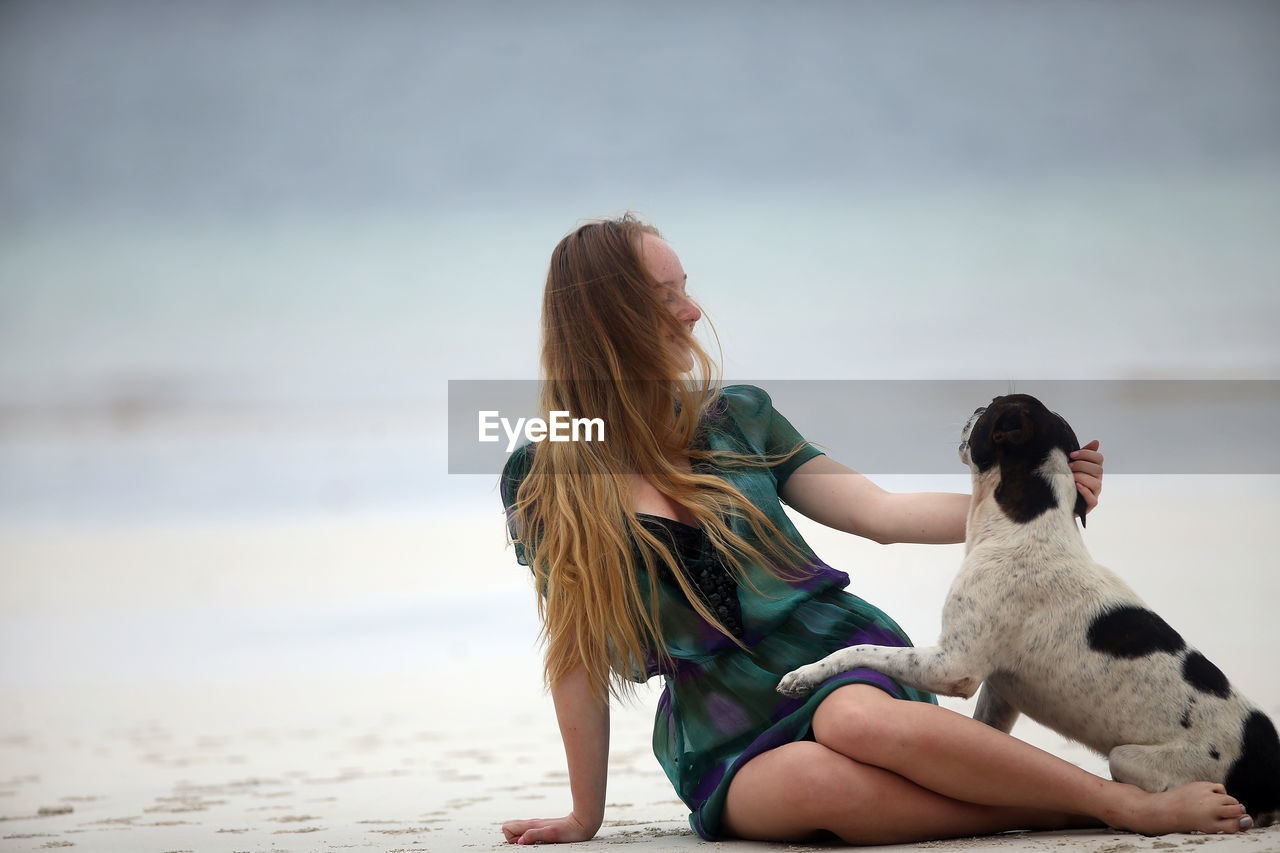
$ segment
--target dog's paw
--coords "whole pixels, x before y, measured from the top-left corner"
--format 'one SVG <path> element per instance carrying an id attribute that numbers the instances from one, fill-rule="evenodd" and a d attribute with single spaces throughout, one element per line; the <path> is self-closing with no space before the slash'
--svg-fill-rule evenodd
<path id="1" fill-rule="evenodd" d="M 809 665 L 793 671 L 784 676 L 776 687 L 777 692 L 793 698 L 801 698 L 811 693 L 822 680 L 818 672 L 819 667 L 815 665 Z"/>

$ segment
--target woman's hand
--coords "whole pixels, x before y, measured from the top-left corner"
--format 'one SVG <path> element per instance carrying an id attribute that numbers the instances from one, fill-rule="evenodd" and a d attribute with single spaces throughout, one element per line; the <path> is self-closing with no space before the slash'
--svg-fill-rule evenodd
<path id="1" fill-rule="evenodd" d="M 521 844 L 578 842 L 589 840 L 594 837 L 599 828 L 599 823 L 593 828 L 585 825 L 575 815 L 571 814 L 563 818 L 555 819 L 538 819 L 511 821 L 504 823 L 502 829 L 508 843 Z"/>
<path id="2" fill-rule="evenodd" d="M 572 801 L 572 812 L 564 818 L 508 821 L 501 826 L 507 843 L 521 844 L 576 842 L 590 840 L 603 824 L 608 766 L 610 713 L 608 703 L 593 695 L 585 668 L 580 665 L 550 686 L 567 761 Z"/>
<path id="3" fill-rule="evenodd" d="M 1094 508 L 1098 503 L 1102 485 L 1104 456 L 1098 450 L 1100 445 L 1098 440 L 1093 440 L 1071 455 L 1070 467 L 1074 474 L 1078 491 L 1084 498 L 1086 505 L 1086 513 Z"/>

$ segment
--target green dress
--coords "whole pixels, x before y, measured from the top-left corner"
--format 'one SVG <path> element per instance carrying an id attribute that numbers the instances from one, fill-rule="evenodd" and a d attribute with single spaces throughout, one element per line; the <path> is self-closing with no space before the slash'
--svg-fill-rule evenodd
<path id="1" fill-rule="evenodd" d="M 789 568 L 804 580 L 784 581 L 755 565 L 745 569 L 754 587 L 734 584 L 702 529 L 650 515 L 639 518 L 654 533 L 666 532 L 692 585 L 746 647 L 746 651 L 700 617 L 673 578 L 660 578 L 658 607 L 670 665 L 651 655 L 638 681 L 661 675 L 666 683 L 656 713 L 652 748 L 677 793 L 691 810 L 690 824 L 701 837 L 712 841 L 723 836 L 722 813 L 728 788 L 737 770 L 756 755 L 783 744 L 811 738 L 812 715 L 823 699 L 840 686 L 857 683 L 873 684 L 899 698 L 935 702 L 933 695 L 903 686 L 877 671 L 858 669 L 835 675 L 804 700 L 785 697 L 774 691 L 783 674 L 848 645 L 864 643 L 894 646 L 911 645 L 905 633 L 881 610 L 843 590 L 850 577 L 822 563 L 805 543 L 783 510 L 778 494 L 791 473 L 821 452 L 804 441 L 759 387 L 726 386 L 705 421 L 698 440 L 713 449 L 777 457 L 802 448 L 788 459 L 771 467 L 698 468 L 700 472 L 718 474 L 738 488 L 804 556 Z M 508 509 L 530 467 L 533 445 L 526 445 L 511 456 L 502 475 L 501 494 Z M 734 521 L 735 532 L 754 542 L 749 525 Z M 516 543 L 517 560 L 528 566 L 525 550 Z"/>

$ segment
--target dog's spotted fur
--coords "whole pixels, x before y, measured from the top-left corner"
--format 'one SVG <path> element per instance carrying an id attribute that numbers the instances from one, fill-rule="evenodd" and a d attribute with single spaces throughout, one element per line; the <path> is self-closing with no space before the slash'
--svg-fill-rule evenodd
<path id="1" fill-rule="evenodd" d="M 943 607 L 941 639 L 935 648 L 850 647 L 786 675 L 777 688 L 786 695 L 806 695 L 831 676 L 860 667 L 878 670 L 908 685 L 946 695 L 970 697 L 983 685 L 974 717 L 1007 733 L 1022 713 L 1108 757 L 1113 778 L 1157 792 L 1192 781 L 1223 782 L 1261 827 L 1280 819 L 1280 740 L 1271 721 L 1233 688 L 1225 675 L 1144 604 L 1118 576 L 1090 559 L 1074 519 L 1084 508 L 1067 461 L 1079 444 L 1068 423 L 1029 395 L 1009 395 L 976 412 L 963 431 L 959 454 L 973 472 L 973 495 L 967 523 L 966 556 Z"/>

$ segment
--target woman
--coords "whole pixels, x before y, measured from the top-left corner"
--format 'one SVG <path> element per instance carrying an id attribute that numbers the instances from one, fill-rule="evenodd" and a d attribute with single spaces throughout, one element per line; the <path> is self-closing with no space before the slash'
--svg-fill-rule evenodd
<path id="1" fill-rule="evenodd" d="M 702 837 L 797 841 L 832 833 L 848 843 L 881 844 L 1005 831 L 1107 825 L 1152 834 L 1180 831 L 1235 832 L 1250 825 L 1241 805 L 1220 786 L 1201 782 L 1158 795 L 1106 780 L 935 703 L 933 697 L 866 669 L 837 675 L 804 700 L 783 698 L 773 690 L 783 673 L 853 642 L 910 645 L 898 626 L 882 612 L 843 590 L 849 578 L 819 561 L 787 519 L 779 500 L 818 522 L 880 542 L 963 542 L 968 496 L 956 494 L 889 494 L 806 443 L 757 387 L 713 388 L 711 362 L 691 334 L 702 313 L 688 295 L 680 260 L 655 229 L 629 216 L 585 225 L 565 238 L 553 253 L 543 302 L 542 410 L 603 419 L 607 441 L 530 444 L 513 454 L 503 474 L 502 492 L 518 560 L 531 566 L 540 588 L 546 670 L 569 766 L 572 813 L 562 818 L 509 821 L 502 830 L 510 843 L 565 842 L 591 839 L 603 822 L 609 735 L 608 696 L 656 674 L 666 678 L 654 732 L 654 750 Z M 1071 463 L 1081 491 L 1091 509 L 1101 488 L 1102 457 L 1093 441 Z"/>

